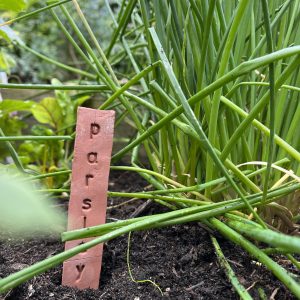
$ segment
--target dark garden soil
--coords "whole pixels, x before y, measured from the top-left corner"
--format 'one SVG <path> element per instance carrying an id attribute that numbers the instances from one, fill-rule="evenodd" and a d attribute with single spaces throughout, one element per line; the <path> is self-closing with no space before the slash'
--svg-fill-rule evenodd
<path id="1" fill-rule="evenodd" d="M 195 223 L 150 231 L 136 232 L 132 234 L 130 254 L 130 260 L 133 277 L 137 280 L 151 279 L 163 290 L 163 297 L 157 288 L 149 282 L 141 283 L 136 283 L 130 280 L 127 265 L 126 256 L 128 235 L 121 237 L 107 243 L 104 248 L 104 252 L 100 286 L 100 290 L 89 290 L 81 291 L 71 288 L 61 286 L 62 267 L 58 266 L 3 295 L 0 298 L 9 300 L 26 299 L 128 299 L 136 300 L 155 299 L 239 299 L 227 279 L 223 270 L 219 265 L 208 233 L 204 228 Z M 218 240 L 226 256 L 241 282 L 255 299 L 260 299 L 259 290 L 263 289 L 268 299 L 294 299 L 281 283 L 267 270 L 249 256 L 240 248 L 227 241 L 217 234 Z M 45 239 L 17 240 L 12 238 L 0 239 L 0 278 L 8 275 L 45 258 L 63 251 L 63 245 L 57 236 Z M 140 191 L 146 186 L 137 174 L 113 172 L 111 176 L 109 189 L 117 191 Z M 129 218 L 144 202 L 138 201 L 114 209 L 110 209 L 108 213 L 108 220 Z M 163 211 L 161 207 L 152 203 L 142 214 L 151 214 Z M 277 261 L 295 273 L 284 257 L 276 257 Z M 118 204 L 125 199 L 109 199 L 109 206 Z"/>

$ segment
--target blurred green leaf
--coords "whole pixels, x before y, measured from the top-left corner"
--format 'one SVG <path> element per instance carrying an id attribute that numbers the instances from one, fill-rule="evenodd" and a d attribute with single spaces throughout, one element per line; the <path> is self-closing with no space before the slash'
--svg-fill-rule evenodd
<path id="1" fill-rule="evenodd" d="M 0 226 L 2 230 L 12 233 L 24 235 L 48 232 L 53 231 L 60 231 L 63 227 L 64 221 L 63 214 L 53 208 L 50 201 L 40 195 L 35 189 L 33 185 L 24 182 L 23 178 L 15 176 L 11 176 L 0 174 L 0 187 L 1 191 L 0 202 Z"/>
<path id="2" fill-rule="evenodd" d="M 1 102 L 0 103 L 0 112 L 3 114 L 5 114 L 17 111 L 30 111 L 35 104 L 36 106 L 36 103 L 32 101 L 14 100 L 10 99 L 6 99 Z"/>
<path id="3" fill-rule="evenodd" d="M 25 142 L 21 144 L 18 148 L 18 152 L 20 156 L 21 157 L 25 158 L 26 156 L 27 160 L 23 159 L 22 163 L 26 166 L 31 163 L 40 164 L 42 161 L 45 148 L 45 144 L 39 143 L 36 141 L 25 141 Z"/>
<path id="4" fill-rule="evenodd" d="M 10 11 L 19 12 L 23 10 L 27 7 L 27 1 L 25 0 L 1 0 L 0 3 L 0 10 L 6 10 Z"/>
<path id="5" fill-rule="evenodd" d="M 62 110 L 59 104 L 57 99 L 55 98 L 47 97 L 49 98 L 45 98 L 39 103 L 32 108 L 32 112 L 37 121 L 44 124 L 48 124 L 56 129 L 60 128 L 63 122 L 63 117 Z"/>
<path id="6" fill-rule="evenodd" d="M 20 120 L 18 116 L 10 116 L 10 114 L 4 114 L 0 116 L 0 128 L 4 131 L 5 135 L 12 136 L 14 136 L 21 135 L 21 130 L 26 128 L 27 126 L 25 123 Z M 0 158 L 2 158 L 9 154 L 9 152 L 5 144 L 6 143 L 0 143 Z"/>
<path id="7" fill-rule="evenodd" d="M 9 37 L 5 31 L 6 30 L 4 30 L 0 28 L 0 37 L 4 38 L 7 42 L 10 42 L 11 41 Z"/>
<path id="8" fill-rule="evenodd" d="M 15 40 L 19 42 L 21 42 L 21 40 L 17 33 L 12 29 L 8 26 L 7 25 L 5 26 L 0 27 L 0 39 L 1 37 L 4 38 L 9 43 Z M 0 19 L 0 23 L 3 23 L 4 21 L 1 17 Z"/>
<path id="9" fill-rule="evenodd" d="M 10 73 L 10 69 L 15 66 L 15 62 L 11 55 L 10 55 L 4 51 L 2 48 L 0 51 L 0 71 L 3 71 L 7 73 Z"/>

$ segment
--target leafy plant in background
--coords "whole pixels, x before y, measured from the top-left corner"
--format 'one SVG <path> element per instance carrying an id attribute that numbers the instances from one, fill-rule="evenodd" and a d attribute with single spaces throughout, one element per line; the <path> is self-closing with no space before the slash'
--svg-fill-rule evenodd
<path id="1" fill-rule="evenodd" d="M 30 132 L 34 137 L 42 136 L 52 136 L 58 133 L 63 134 L 71 134 L 74 130 L 77 107 L 89 99 L 89 95 L 76 95 L 72 98 L 67 91 L 55 91 L 55 97 L 47 97 L 38 102 L 6 99 L 0 102 L 1 122 L 3 132 L 7 135 L 21 135 L 24 129 Z M 72 143 L 54 140 L 33 140 L 31 141 L 25 141 L 19 144 L 17 150 L 21 162 L 24 167 L 43 174 L 61 170 L 65 170 L 69 168 L 69 161 L 68 159 L 71 153 Z M 57 187 L 63 184 L 67 180 L 68 176 L 66 175 L 59 178 L 58 183 L 54 183 L 53 178 L 46 178 L 45 181 L 49 188 Z M 59 86 L 62 85 L 58 80 L 53 79 L 51 84 Z M 32 125 L 30 129 L 25 126 L 28 119 Z M 8 150 L 1 153 L 3 158 L 8 155 Z M 33 122 L 32 117 L 38 122 Z"/>
<path id="2" fill-rule="evenodd" d="M 201 1 L 197 0 L 183 1 L 134 0 L 122 1 L 117 18 L 113 13 L 109 1 L 105 1 L 115 28 L 107 47 L 103 47 L 100 37 L 95 35 L 77 0 L 69 1 L 53 1 L 48 6 L 30 14 L 21 15 L 14 21 L 21 21 L 38 13 L 51 14 L 61 31 L 85 64 L 80 68 L 75 68 L 40 54 L 23 45 L 18 45 L 38 57 L 60 68 L 74 73 L 79 79 L 63 85 L 31 85 L 1 84 L 2 88 L 17 88 L 85 91 L 102 94 L 106 100 L 101 104 L 100 109 L 114 108 L 118 114 L 117 125 L 126 122 L 136 130 L 136 136 L 112 158 L 115 164 L 127 154 L 131 153 L 131 166 L 111 166 L 112 170 L 128 170 L 138 172 L 153 186 L 153 191 L 130 193 L 108 192 L 109 196 L 151 199 L 170 208 L 168 213 L 126 220 L 62 234 L 63 241 L 91 236 L 97 237 L 91 241 L 41 262 L 1 280 L 0 291 L 9 289 L 84 250 L 128 232 L 154 228 L 194 221 L 199 221 L 218 231 L 234 243 L 238 244 L 264 265 L 296 295 L 300 297 L 299 279 L 279 265 L 269 255 L 283 252 L 296 270 L 300 266 L 293 254 L 300 254 L 300 238 L 287 233 L 298 235 L 300 171 L 299 139 L 296 133 L 296 127 L 299 122 L 299 91 L 300 33 L 297 25 L 300 6 L 300 2 L 279 0 L 267 1 Z M 239 283 L 225 257 L 224 267 L 233 286 L 243 299 L 249 299 L 250 295 Z M 37 137 L 46 140 L 72 140 L 71 130 L 62 135 L 54 130 L 55 135 Z M 224 256 L 216 238 L 211 238 L 219 259 L 224 262 Z M 32 179 L 60 175 L 60 171 L 41 175 L 33 175 Z M 146 152 L 149 167 L 145 168 L 141 155 L 141 147 Z M 77 13 L 76 21 L 68 11 L 73 8 Z M 13 141 L 17 137 L 3 137 L 2 141 Z M 259 246 L 253 242 L 262 242 L 269 247 Z M 33 139 L 22 135 L 22 140 Z"/>

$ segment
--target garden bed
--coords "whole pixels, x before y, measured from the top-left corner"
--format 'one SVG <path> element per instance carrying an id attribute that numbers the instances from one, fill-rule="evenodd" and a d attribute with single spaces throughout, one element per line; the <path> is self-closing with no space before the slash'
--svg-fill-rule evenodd
<path id="1" fill-rule="evenodd" d="M 81 291 L 71 288 L 61 286 L 62 266 L 58 266 L 3 295 L 1 299 L 11 300 L 24 299 L 184 299 L 238 299 L 223 270 L 219 265 L 207 230 L 198 224 L 193 223 L 150 231 L 136 232 L 132 234 L 130 248 L 130 263 L 133 277 L 137 280 L 153 280 L 163 291 L 163 297 L 155 286 L 149 282 L 141 283 L 134 283 L 129 276 L 126 257 L 127 251 L 128 235 L 118 238 L 107 243 L 104 248 L 104 252 L 100 286 L 100 290 L 89 290 Z M 216 234 L 219 242 L 226 256 L 240 281 L 255 299 L 259 299 L 259 288 L 263 289 L 268 299 L 295 299 L 286 289 L 270 272 L 246 254 L 243 250 Z M 8 275 L 45 258 L 63 251 L 63 245 L 57 236 L 44 239 L 19 240 L 9 237 L 0 240 L 0 278 Z M 110 190 L 131 192 L 142 190 L 146 185 L 137 174 L 124 172 L 112 172 L 109 186 Z M 137 201 L 112 209 L 108 209 L 108 221 L 127 218 L 133 214 L 145 202 Z M 150 214 L 164 211 L 161 207 L 152 202 L 142 214 Z M 276 260 L 288 269 L 292 267 L 283 257 L 277 256 Z M 115 199 L 109 199 L 109 206 L 121 203 L 124 199 Z"/>

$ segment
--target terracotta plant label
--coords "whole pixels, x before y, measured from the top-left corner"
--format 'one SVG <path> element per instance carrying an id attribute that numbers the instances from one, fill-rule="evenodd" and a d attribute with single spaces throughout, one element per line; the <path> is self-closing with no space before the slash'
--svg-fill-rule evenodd
<path id="1" fill-rule="evenodd" d="M 74 157 L 72 167 L 71 196 L 70 196 L 68 222 L 68 230 L 73 230 L 101 224 L 105 223 L 106 215 L 108 181 L 113 137 L 114 121 L 115 111 L 103 111 L 85 108 L 79 108 L 77 114 L 76 137 L 74 151 Z M 103 243 L 75 256 L 64 262 L 63 267 L 62 284 L 81 289 L 90 288 L 97 289 L 99 285 L 102 257 Z M 67 250 L 85 242 L 91 239 L 84 239 L 80 240 L 66 242 L 65 249 Z"/>

